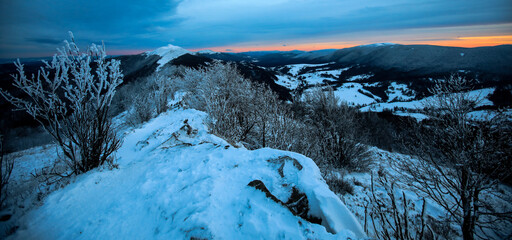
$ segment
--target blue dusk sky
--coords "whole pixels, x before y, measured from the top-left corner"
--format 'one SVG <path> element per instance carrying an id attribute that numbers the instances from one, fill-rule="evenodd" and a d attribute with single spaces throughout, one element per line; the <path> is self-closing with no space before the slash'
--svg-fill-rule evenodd
<path id="1" fill-rule="evenodd" d="M 362 1 L 324 0 L 203 0 L 166 1 L 160 0 L 135 1 L 131 0 L 0 0 L 0 58 L 51 56 L 68 36 L 67 31 L 73 31 L 79 46 L 104 41 L 110 54 L 134 54 L 171 44 L 191 50 L 211 49 L 217 51 L 279 50 L 311 50 L 348 47 L 357 45 L 384 42 L 407 44 L 427 44 L 468 47 L 512 44 L 512 0 L 391 0 L 387 1 L 367 0 Z"/>

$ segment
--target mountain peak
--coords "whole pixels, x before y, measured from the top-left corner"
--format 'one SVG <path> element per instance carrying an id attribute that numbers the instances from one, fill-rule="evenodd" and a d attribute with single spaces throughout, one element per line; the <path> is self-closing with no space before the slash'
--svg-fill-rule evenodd
<path id="1" fill-rule="evenodd" d="M 179 57 L 185 54 L 190 54 L 191 52 L 185 49 L 175 45 L 169 44 L 169 45 L 155 49 L 156 50 L 146 52 L 147 55 L 157 55 L 161 57 L 158 61 L 159 66 L 157 67 L 157 71 L 163 66 L 174 59 Z"/>
<path id="2" fill-rule="evenodd" d="M 201 54 L 214 54 L 219 53 L 214 51 L 213 51 L 209 49 L 204 49 L 206 50 L 201 50 L 196 52 L 196 53 Z"/>
<path id="3" fill-rule="evenodd" d="M 361 45 L 357 47 L 375 47 L 388 46 L 399 45 L 401 44 L 391 43 L 375 43 L 373 44 Z"/>

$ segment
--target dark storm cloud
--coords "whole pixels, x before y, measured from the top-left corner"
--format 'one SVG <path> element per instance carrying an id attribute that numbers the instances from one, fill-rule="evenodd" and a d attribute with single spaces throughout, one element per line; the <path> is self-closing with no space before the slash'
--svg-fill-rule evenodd
<path id="1" fill-rule="evenodd" d="M 335 36 L 339 34 L 356 34 L 360 32 L 443 27 L 512 23 L 512 3 L 508 0 L 454 0 L 450 1 L 426 0 L 357 1 L 329 0 L 303 0 L 299 1 L 279 0 L 264 1 L 260 0 L 209 0 L 166 1 L 156 0 L 141 1 L 129 0 L 88 0 L 31 0 L 1 0 L 0 19 L 0 55 L 25 54 L 54 51 L 50 46 L 67 37 L 67 31 L 73 31 L 79 42 L 105 41 L 109 50 L 152 49 L 169 43 L 189 48 L 197 48 L 229 45 L 247 42 L 275 42 L 299 39 L 318 39 Z"/>
<path id="2" fill-rule="evenodd" d="M 125 0 L 121 1 L 80 0 L 73 1 L 63 0 L 51 0 L 47 1 L 39 0 L 30 1 L 26 0 L 12 1 L 2 0 L 0 12 L 0 54 L 17 51 L 21 53 L 53 52 L 55 49 L 47 45 L 56 39 L 60 42 L 68 38 L 67 31 L 73 31 L 79 43 L 100 42 L 104 39 L 106 43 L 113 43 L 118 49 L 132 49 L 142 47 L 156 47 L 169 42 L 170 39 L 158 37 L 159 30 L 174 26 L 180 22 L 180 18 L 165 19 L 169 16 L 174 14 L 179 1 L 165 1 L 149 0 L 143 1 Z"/>

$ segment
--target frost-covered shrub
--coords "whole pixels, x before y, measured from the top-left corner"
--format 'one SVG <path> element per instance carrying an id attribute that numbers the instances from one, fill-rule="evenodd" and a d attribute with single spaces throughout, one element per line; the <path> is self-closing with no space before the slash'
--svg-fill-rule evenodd
<path id="1" fill-rule="evenodd" d="M 154 108 L 155 108 L 153 96 L 149 91 L 143 90 L 142 92 L 147 94 L 140 94 L 133 97 L 132 102 L 131 108 L 127 117 L 127 122 L 132 125 L 135 125 L 146 122 L 155 116 L 155 112 Z"/>
<path id="2" fill-rule="evenodd" d="M 276 135 L 278 131 L 273 127 L 285 120 L 279 117 L 279 107 L 280 103 L 276 94 L 267 87 L 261 84 L 254 83 L 249 80 L 244 78 L 239 72 L 235 65 L 216 62 L 212 66 L 198 70 L 192 69 L 184 70 L 183 79 L 185 83 L 185 88 L 189 93 L 185 99 L 187 106 L 206 111 L 210 115 L 209 128 L 213 133 L 223 137 L 227 140 L 233 143 L 243 143 L 248 147 L 253 148 L 269 146 L 273 146 L 276 142 Z"/>
<path id="3" fill-rule="evenodd" d="M 177 68 L 166 68 L 149 76 L 135 81 L 121 87 L 116 95 L 114 104 L 116 105 L 117 113 L 124 111 L 128 111 L 127 118 L 127 122 L 132 125 L 136 125 L 147 121 L 159 114 L 168 110 L 169 108 L 169 100 L 174 98 L 174 96 L 178 88 L 175 80 L 180 70 Z"/>
<path id="4" fill-rule="evenodd" d="M 310 127 L 310 133 L 306 135 L 308 141 L 312 145 L 309 150 L 311 157 L 317 160 L 317 163 L 327 168 L 341 168 L 349 170 L 363 171 L 368 169 L 371 162 L 371 156 L 366 145 L 361 144 L 365 136 L 365 132 L 359 124 L 359 118 L 357 110 L 344 103 L 340 103 L 339 99 L 334 94 L 333 90 L 328 87 L 326 91 L 321 88 L 316 88 L 306 94 L 302 103 L 304 115 L 304 120 Z"/>
<path id="5" fill-rule="evenodd" d="M 233 64 L 222 64 L 217 62 L 210 66 L 200 69 L 186 69 L 183 75 L 184 89 L 189 93 L 185 99 L 187 106 L 206 111 L 210 117 L 209 127 L 212 132 L 233 143 L 241 143 L 250 148 L 269 147 L 302 153 L 314 159 L 318 164 L 327 168 L 341 168 L 352 170 L 363 171 L 367 169 L 371 161 L 367 146 L 360 143 L 365 135 L 358 132 L 361 128 L 358 124 L 357 110 L 339 102 L 332 90 L 324 91 L 320 88 L 307 94 L 303 100 L 295 99 L 295 103 L 291 104 L 279 100 L 277 94 L 264 85 L 252 82 L 241 75 Z"/>
<path id="6" fill-rule="evenodd" d="M 151 84 L 156 112 L 158 114 L 162 113 L 168 110 L 169 108 L 168 102 L 169 98 L 174 99 L 174 95 L 176 91 L 176 88 L 172 82 L 171 77 L 160 73 L 156 73 L 148 78 L 150 83 Z"/>
<path id="7" fill-rule="evenodd" d="M 213 133 L 221 136 L 234 143 L 247 141 L 247 137 L 256 124 L 256 120 L 250 105 L 255 100 L 255 96 L 249 90 L 252 84 L 247 80 L 243 78 L 234 65 L 228 64 L 215 63 L 212 67 L 197 70 L 191 69 L 186 70 L 184 74 L 185 81 L 197 87 L 188 87 L 194 94 L 188 96 L 187 103 L 193 107 L 206 111 L 210 115 L 209 127 Z"/>
<path id="8" fill-rule="evenodd" d="M 46 62 L 35 77 L 29 78 L 25 75 L 23 66 L 19 61 L 15 63 L 19 74 L 14 77 L 14 86 L 18 87 L 25 95 L 16 97 L 5 91 L 0 91 L 1 95 L 18 109 L 26 111 L 30 115 L 44 127 L 62 149 L 64 155 L 68 160 L 68 164 L 75 174 L 86 172 L 102 164 L 111 160 L 111 156 L 121 145 L 108 115 L 110 105 L 115 94 L 117 86 L 121 84 L 123 76 L 120 70 L 120 61 L 112 59 L 108 60 L 104 46 L 91 45 L 86 52 L 81 52 L 75 43 L 73 36 L 70 32 L 71 42 L 65 41 L 65 46 L 59 49 L 51 62 Z"/>

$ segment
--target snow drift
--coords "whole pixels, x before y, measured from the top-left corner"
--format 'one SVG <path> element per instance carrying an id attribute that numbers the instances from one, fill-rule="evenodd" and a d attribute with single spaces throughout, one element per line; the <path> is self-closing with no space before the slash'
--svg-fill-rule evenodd
<path id="1" fill-rule="evenodd" d="M 329 190 L 314 162 L 310 159 L 300 154 L 266 148 L 252 151 L 231 146 L 225 141 L 208 133 L 203 122 L 207 114 L 194 110 L 174 110 L 165 113 L 147 123 L 138 129 L 129 129 L 126 133 L 122 148 L 117 152 L 119 168 L 112 170 L 95 170 L 79 176 L 69 185 L 51 194 L 40 207 L 30 212 L 22 219 L 23 223 L 12 239 L 187 239 L 193 238 L 226 239 L 330 239 L 361 238 L 366 236 L 357 220 L 335 194 Z M 259 183 L 258 187 L 250 183 Z M 315 218 L 319 224 L 313 223 Z"/>

